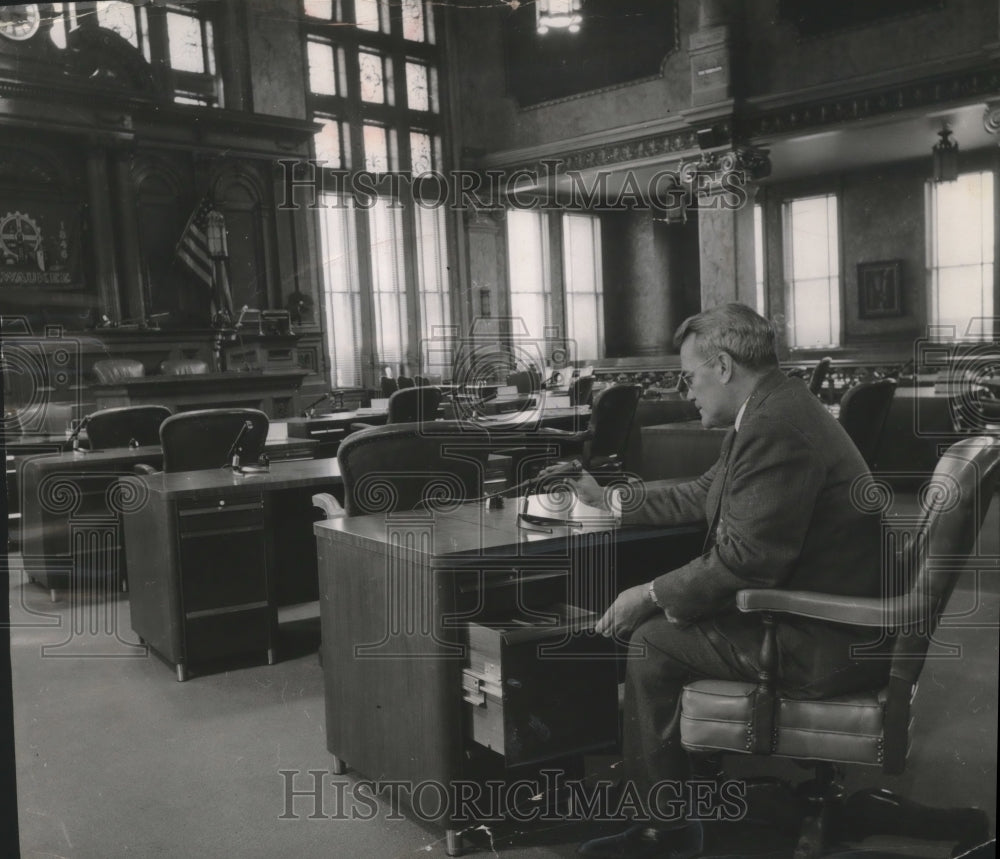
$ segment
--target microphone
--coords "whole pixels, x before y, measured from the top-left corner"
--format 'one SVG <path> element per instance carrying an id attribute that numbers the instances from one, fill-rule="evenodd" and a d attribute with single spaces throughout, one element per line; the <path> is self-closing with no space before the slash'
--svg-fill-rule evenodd
<path id="1" fill-rule="evenodd" d="M 255 427 L 251 420 L 246 420 L 243 424 L 233 441 L 226 456 L 226 461 L 222 467 L 231 467 L 234 473 L 243 474 L 261 473 L 269 471 L 269 463 L 266 457 L 262 455 L 258 464 L 242 465 L 240 460 L 242 452 L 241 444 L 246 435 Z"/>
<path id="2" fill-rule="evenodd" d="M 86 450 L 81 448 L 79 444 L 79 436 L 90 420 L 90 414 L 82 419 L 72 431 L 66 442 L 67 448 L 74 453 L 85 454 Z"/>
<path id="3" fill-rule="evenodd" d="M 314 416 L 311 413 L 315 407 L 325 400 L 331 397 L 335 397 L 336 393 L 333 391 L 325 393 L 309 404 L 302 412 L 300 417 L 310 418 Z"/>

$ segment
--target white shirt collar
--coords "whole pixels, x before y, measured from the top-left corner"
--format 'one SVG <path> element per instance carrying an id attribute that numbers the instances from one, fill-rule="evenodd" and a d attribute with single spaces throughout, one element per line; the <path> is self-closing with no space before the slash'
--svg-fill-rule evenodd
<path id="1" fill-rule="evenodd" d="M 749 395 L 744 401 L 737 413 L 735 420 L 734 428 L 738 433 L 742 418 L 750 398 Z"/>

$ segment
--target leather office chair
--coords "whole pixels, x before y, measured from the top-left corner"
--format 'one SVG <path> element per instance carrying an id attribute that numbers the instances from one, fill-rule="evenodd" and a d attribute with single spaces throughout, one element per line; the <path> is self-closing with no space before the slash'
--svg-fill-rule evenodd
<path id="1" fill-rule="evenodd" d="M 399 390 L 415 387 L 415 383 L 413 378 L 400 375 L 397 380 Z"/>
<path id="2" fill-rule="evenodd" d="M 898 383 L 893 379 L 883 379 L 877 381 L 860 383 L 846 391 L 841 401 L 838 419 L 862 455 L 870 469 L 874 469 L 876 465 L 875 457 L 896 389 Z"/>
<path id="3" fill-rule="evenodd" d="M 764 614 L 759 683 L 707 680 L 689 683 L 682 694 L 681 744 L 691 752 L 716 755 L 724 752 L 792 758 L 810 762 L 817 774 L 797 808 L 805 820 L 796 857 L 820 856 L 823 840 L 856 839 L 879 833 L 964 842 L 964 850 L 989 836 L 987 814 L 976 809 L 937 810 L 916 805 L 885 791 L 859 791 L 844 801 L 834 765 L 848 763 L 880 767 L 888 775 L 904 771 L 910 738 L 910 706 L 928 648 L 962 568 L 956 560 L 967 556 L 973 548 L 992 497 L 1000 485 L 1000 438 L 977 437 L 961 440 L 946 451 L 935 470 L 920 523 L 902 541 L 892 578 L 910 587 L 903 595 L 867 598 L 777 589 L 748 589 L 736 593 L 739 610 Z M 801 616 L 832 623 L 871 627 L 873 641 L 882 634 L 890 640 L 868 652 L 889 662 L 885 686 L 829 698 L 798 700 L 782 695 L 775 636 L 775 615 Z"/>
<path id="4" fill-rule="evenodd" d="M 383 397 L 390 397 L 399 390 L 399 384 L 395 379 L 391 379 L 387 376 L 383 376 L 379 381 L 379 388 L 381 389 Z"/>
<path id="5" fill-rule="evenodd" d="M 415 386 L 418 387 L 428 386 L 432 384 L 429 379 L 430 378 L 420 375 L 415 375 L 413 379 Z"/>
<path id="6" fill-rule="evenodd" d="M 484 430 L 457 421 L 439 421 L 425 424 L 413 423 L 375 427 L 351 434 L 342 443 L 337 454 L 344 485 L 345 509 L 348 516 L 438 507 L 483 496 L 482 488 L 490 446 L 490 435 Z"/>
<path id="7" fill-rule="evenodd" d="M 164 420 L 171 416 L 171 411 L 167 406 L 153 405 L 138 405 L 104 409 L 92 413 L 85 418 L 86 424 L 85 428 L 91 449 L 106 449 L 160 444 L 159 429 Z"/>
<path id="8" fill-rule="evenodd" d="M 116 359 L 107 359 L 96 361 L 93 366 L 93 372 L 98 384 L 110 384 L 133 378 L 142 378 L 145 374 L 145 369 L 143 363 L 132 359 L 120 358 Z"/>
<path id="9" fill-rule="evenodd" d="M 822 389 L 825 382 L 829 375 L 832 364 L 832 358 L 828 356 L 820 359 L 816 366 L 812 372 L 808 382 L 808 386 L 811 393 L 818 397 L 822 395 Z"/>
<path id="10" fill-rule="evenodd" d="M 262 455 L 268 432 L 269 421 L 266 414 L 256 409 L 222 408 L 184 412 L 171 416 L 162 422 L 159 433 L 163 451 L 163 471 L 170 472 L 219 468 L 229 464 L 233 453 L 238 453 L 242 464 L 256 463 Z M 234 451 L 234 446 L 241 431 L 243 435 Z"/>
<path id="11" fill-rule="evenodd" d="M 204 361 L 200 359 L 170 359 L 162 362 L 159 366 L 159 372 L 163 375 L 196 375 L 207 374 L 209 371 L 208 364 Z"/>
<path id="12" fill-rule="evenodd" d="M 396 391 L 389 398 L 386 424 L 393 424 L 432 421 L 437 419 L 442 396 L 440 389 L 433 387 L 412 387 Z M 373 424 L 359 422 L 351 424 L 351 430 L 361 430 L 371 428 Z"/>
<path id="13" fill-rule="evenodd" d="M 570 383 L 568 392 L 570 406 L 583 405 L 592 405 L 593 399 L 593 390 L 595 379 L 592 375 L 575 379 Z"/>

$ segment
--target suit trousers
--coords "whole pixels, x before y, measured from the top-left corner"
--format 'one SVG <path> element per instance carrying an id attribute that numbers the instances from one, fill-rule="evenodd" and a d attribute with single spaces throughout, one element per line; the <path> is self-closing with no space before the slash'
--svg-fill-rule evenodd
<path id="1" fill-rule="evenodd" d="M 710 620 L 683 627 L 668 622 L 662 614 L 658 613 L 637 628 L 631 639 L 631 651 L 627 661 L 624 706 L 623 747 L 625 775 L 644 804 L 643 811 L 654 820 L 671 821 L 673 813 L 667 803 L 677 792 L 655 789 L 664 782 L 675 782 L 678 790 L 689 775 L 688 757 L 680 742 L 680 716 L 681 694 L 686 683 L 701 679 L 735 680 L 757 682 L 758 658 L 749 642 L 756 640 L 758 651 L 762 633 L 759 617 L 727 615 L 722 623 Z M 645 804 L 650 797 L 655 805 L 660 798 L 663 802 L 654 808 Z"/>

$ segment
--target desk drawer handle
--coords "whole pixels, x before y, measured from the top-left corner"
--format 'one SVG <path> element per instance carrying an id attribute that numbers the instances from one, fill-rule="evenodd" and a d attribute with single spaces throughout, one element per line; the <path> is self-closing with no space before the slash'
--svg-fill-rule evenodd
<path id="1" fill-rule="evenodd" d="M 486 675 L 481 675 L 468 669 L 464 669 L 462 678 L 463 694 L 463 700 L 475 706 L 485 707 L 487 703 L 486 696 L 488 694 L 496 698 L 502 698 L 502 690 L 499 680 Z"/>
<path id="2" fill-rule="evenodd" d="M 198 531 L 186 532 L 180 534 L 180 540 L 200 539 L 211 537 L 223 536 L 241 533 L 260 533 L 262 525 L 258 523 L 250 526 L 239 526 L 220 529 Z"/>
<path id="3" fill-rule="evenodd" d="M 488 580 L 484 583 L 466 584 L 460 585 L 458 590 L 460 594 L 472 593 L 482 590 L 502 588 L 518 583 L 527 584 L 568 577 L 568 572 L 551 572 L 532 575 L 519 576 L 514 573 L 499 580 Z"/>
<path id="4" fill-rule="evenodd" d="M 221 500 L 218 507 L 199 507 L 179 510 L 179 516 L 183 517 L 187 517 L 209 515 L 223 513 L 231 513 L 243 511 L 259 511 L 263 509 L 263 504 L 259 501 L 250 503 L 240 504 L 233 504 L 222 509 L 225 504 L 225 500 Z"/>

